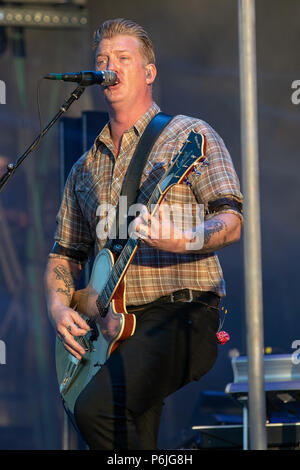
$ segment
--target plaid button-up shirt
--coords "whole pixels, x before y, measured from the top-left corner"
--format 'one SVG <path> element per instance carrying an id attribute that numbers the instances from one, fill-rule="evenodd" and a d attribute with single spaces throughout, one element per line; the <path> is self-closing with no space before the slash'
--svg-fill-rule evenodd
<path id="1" fill-rule="evenodd" d="M 100 250 L 106 245 L 108 232 L 112 230 L 114 218 L 114 209 L 118 202 L 123 179 L 140 137 L 149 122 L 159 110 L 155 102 L 146 113 L 129 129 L 123 135 L 119 153 L 116 159 L 108 123 L 104 128 L 95 141 L 94 146 L 74 164 L 67 180 L 61 205 L 57 218 L 55 241 L 65 248 L 86 253 L 87 259 L 93 249 Z M 203 134 L 206 140 L 206 154 L 208 165 L 201 168 L 201 175 L 193 173 L 189 176 L 190 185 L 180 184 L 171 187 L 164 199 L 171 209 L 171 216 L 176 224 L 180 223 L 178 208 L 194 207 L 201 204 L 204 209 L 205 218 L 213 216 L 209 212 L 209 203 L 225 197 L 242 203 L 242 199 L 238 179 L 229 154 L 220 136 L 204 121 L 190 117 L 179 115 L 174 117 L 157 140 L 153 147 L 144 169 L 140 184 L 140 194 L 138 202 L 146 204 L 166 169 L 170 160 L 180 149 L 191 131 Z M 140 245 L 128 269 L 126 276 L 126 305 L 137 305 L 149 302 L 183 288 L 214 292 L 221 296 L 225 296 L 225 284 L 219 260 L 215 253 L 198 254 L 192 251 L 185 254 L 177 254 L 155 249 L 144 243 Z M 234 208 L 226 206 L 220 212 L 232 212 L 242 217 Z M 49 254 L 53 257 L 64 257 L 53 253 Z M 195 212 L 193 208 L 192 225 L 194 221 Z"/>

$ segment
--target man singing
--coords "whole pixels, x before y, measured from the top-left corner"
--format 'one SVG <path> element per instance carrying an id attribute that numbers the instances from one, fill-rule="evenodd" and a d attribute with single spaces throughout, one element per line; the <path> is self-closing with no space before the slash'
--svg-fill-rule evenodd
<path id="1" fill-rule="evenodd" d="M 156 449 L 163 399 L 193 380 L 198 380 L 211 369 L 216 360 L 218 343 L 216 335 L 219 324 L 219 303 L 225 292 L 225 284 L 216 251 L 240 239 L 242 220 L 242 197 L 237 176 L 224 142 L 206 122 L 192 117 L 178 115 L 173 117 L 153 145 L 140 181 L 139 203 L 146 204 L 172 158 L 179 150 L 191 131 L 204 135 L 206 143 L 206 165 L 189 177 L 189 185 L 175 185 L 167 193 L 159 212 L 159 218 L 143 211 L 134 221 L 135 232 L 142 240 L 126 274 L 126 309 L 137 317 L 135 332 L 116 349 L 79 395 L 75 407 L 75 417 L 78 428 L 90 449 Z M 97 236 L 97 209 L 101 203 L 117 206 L 124 177 L 138 143 L 149 122 L 160 110 L 152 98 L 152 86 L 157 73 L 152 43 L 144 29 L 130 20 L 116 19 L 104 22 L 95 34 L 95 62 L 97 71 L 110 70 L 117 74 L 117 83 L 102 89 L 110 121 L 99 134 L 92 148 L 75 163 L 68 178 L 57 220 L 54 246 L 50 254 L 46 274 L 46 285 L 49 315 L 59 337 L 67 351 L 80 360 L 86 351 L 74 337 L 85 335 L 90 327 L 70 305 L 76 282 L 89 255 L 102 249 L 107 242 L 106 238 Z M 184 207 L 189 204 L 201 205 L 204 209 L 204 224 L 200 227 L 196 225 L 188 232 L 167 216 L 164 206 Z M 203 242 L 200 246 L 190 240 L 201 238 L 199 230 L 203 231 Z"/>

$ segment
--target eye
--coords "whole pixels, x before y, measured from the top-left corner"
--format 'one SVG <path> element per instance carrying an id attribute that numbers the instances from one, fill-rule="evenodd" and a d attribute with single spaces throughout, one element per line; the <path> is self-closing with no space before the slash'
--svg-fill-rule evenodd
<path id="1" fill-rule="evenodd" d="M 105 66 L 105 65 L 107 62 L 107 60 L 103 58 L 98 58 L 96 62 L 96 67 L 100 68 L 101 67 Z"/>

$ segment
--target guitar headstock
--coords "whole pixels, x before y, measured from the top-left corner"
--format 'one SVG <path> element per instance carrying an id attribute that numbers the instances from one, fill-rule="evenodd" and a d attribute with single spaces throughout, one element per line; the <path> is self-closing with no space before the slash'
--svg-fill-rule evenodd
<path id="1" fill-rule="evenodd" d="M 195 173 L 200 174 L 199 169 L 200 166 L 207 163 L 205 155 L 206 145 L 205 137 L 201 134 L 191 131 L 187 139 L 184 143 L 180 150 L 171 160 L 165 174 L 160 181 L 159 185 L 161 192 L 164 192 L 173 185 L 183 183 L 190 184 L 187 177 L 191 171 L 195 171 Z"/>

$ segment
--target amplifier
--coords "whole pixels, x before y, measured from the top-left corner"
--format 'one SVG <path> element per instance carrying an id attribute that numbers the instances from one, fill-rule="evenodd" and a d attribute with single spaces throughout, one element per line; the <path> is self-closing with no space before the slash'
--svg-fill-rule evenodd
<path id="1" fill-rule="evenodd" d="M 226 425 L 204 426 L 198 426 L 196 425 L 191 428 L 194 432 L 194 436 L 190 436 L 189 440 L 183 443 L 179 448 L 182 449 L 213 449 L 226 450 L 243 449 L 243 425 Z M 293 450 L 300 449 L 300 423 L 271 423 L 266 424 L 268 449 L 272 450 L 281 449 L 281 450 L 288 449 Z"/>

